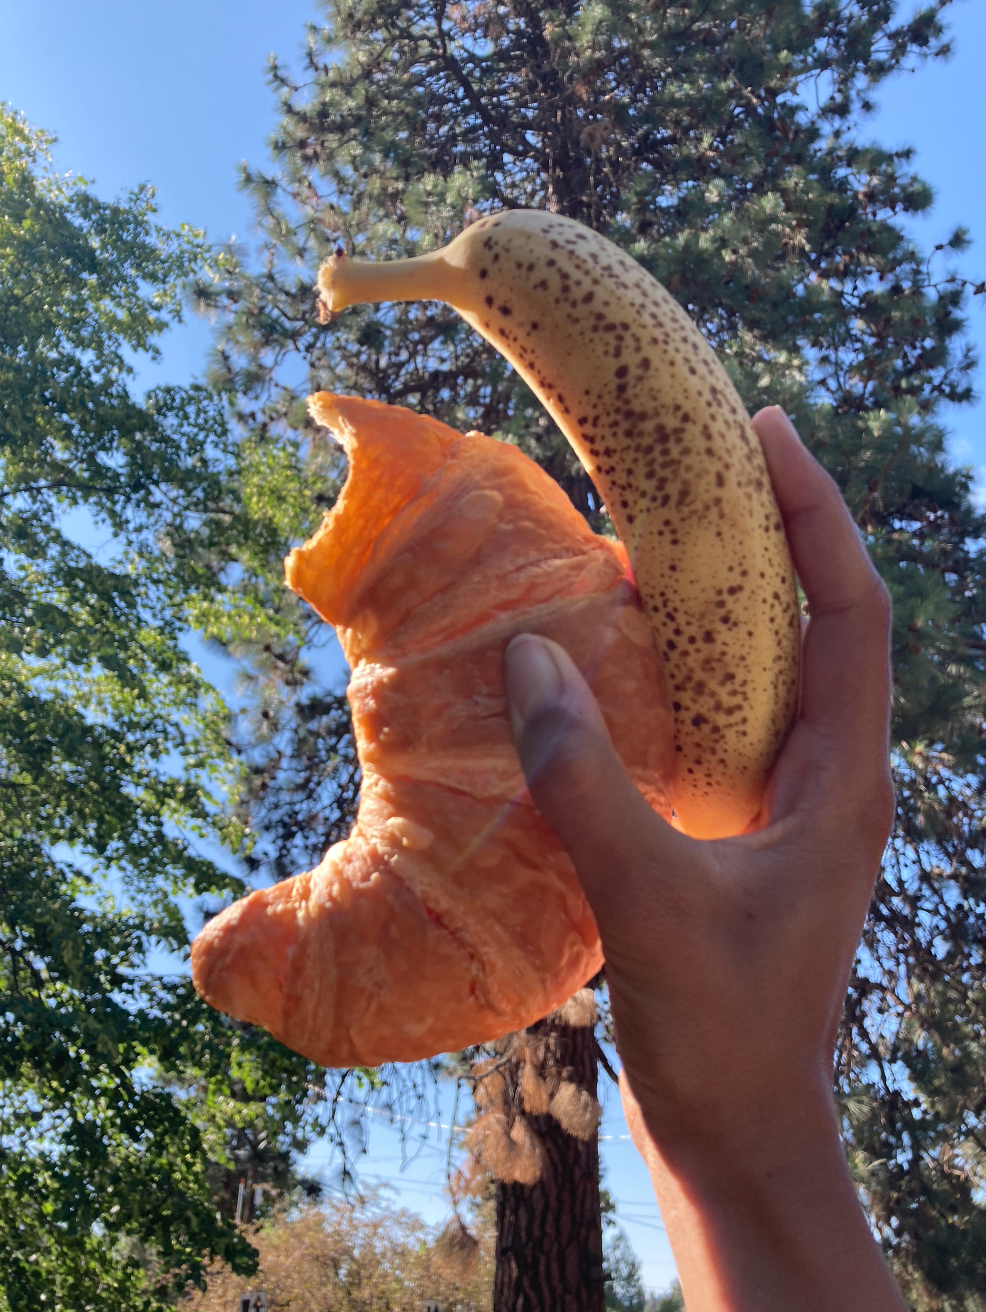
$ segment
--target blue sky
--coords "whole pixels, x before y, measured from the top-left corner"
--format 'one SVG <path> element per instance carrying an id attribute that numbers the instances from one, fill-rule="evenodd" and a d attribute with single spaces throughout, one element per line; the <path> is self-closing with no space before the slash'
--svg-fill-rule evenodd
<path id="1" fill-rule="evenodd" d="M 318 19 L 316 0 L 170 0 L 164 5 L 121 0 L 0 0 L 0 96 L 59 137 L 56 164 L 94 179 L 98 193 L 109 196 L 147 179 L 157 188 L 163 222 L 202 225 L 216 241 L 234 234 L 249 241 L 251 226 L 248 200 L 236 190 L 236 165 L 243 159 L 262 165 L 267 157 L 265 144 L 276 123 L 276 99 L 266 83 L 266 58 L 271 52 L 296 63 L 305 41 L 305 24 Z M 958 223 L 970 227 L 974 244 L 959 266 L 978 281 L 986 275 L 986 109 L 980 53 L 986 46 L 986 6 L 976 0 L 955 0 L 946 12 L 954 32 L 954 57 L 889 82 L 878 92 L 879 112 L 867 122 L 866 133 L 885 145 L 914 145 L 916 169 L 933 185 L 937 200 L 930 216 L 916 222 L 917 232 L 928 247 L 947 237 Z M 200 371 L 209 340 L 209 327 L 199 321 L 171 335 L 163 368 L 145 373 L 177 381 Z M 948 415 L 957 461 L 986 468 L 986 409 L 980 405 Z M 971 336 L 986 359 L 986 295 L 970 306 Z M 914 7 L 913 0 L 901 0 L 901 13 Z"/>
<path id="2" fill-rule="evenodd" d="M 57 134 L 56 166 L 91 178 L 98 193 L 109 197 L 146 180 L 156 185 L 163 222 L 201 225 L 217 242 L 234 234 L 249 243 L 251 228 L 248 202 L 236 189 L 236 166 L 243 159 L 263 165 L 278 106 L 264 78 L 268 53 L 295 63 L 305 41 L 305 24 L 318 18 L 314 0 L 170 0 L 162 5 L 113 0 L 0 0 L 0 95 L 37 125 Z M 974 245 L 956 266 L 977 281 L 986 276 L 986 105 L 980 56 L 986 45 L 986 6 L 974 0 L 957 0 L 948 12 L 956 43 L 954 58 L 897 78 L 878 92 L 879 111 L 867 123 L 863 134 L 887 146 L 912 145 L 916 151 L 914 166 L 935 190 L 936 206 L 915 228 L 926 247 L 945 239 L 958 223 L 970 227 Z M 664 1287 L 675 1273 L 645 1172 L 629 1140 L 616 1097 L 610 1092 L 605 1107 L 603 1154 L 608 1180 L 651 1287 Z M 443 1218 L 444 1151 L 438 1148 L 436 1127 L 407 1127 L 430 1138 L 418 1157 L 401 1175 L 401 1149 L 395 1132 L 381 1123 L 366 1168 L 368 1176 L 394 1180 L 402 1201 L 436 1223 Z M 194 321 L 165 339 L 163 363 L 140 376 L 181 381 L 201 372 L 209 341 L 208 326 Z M 981 403 L 946 416 L 955 460 L 979 468 L 981 496 L 986 488 L 986 407 Z M 970 335 L 986 359 L 986 297 L 978 297 L 970 309 Z M 311 1163 L 322 1164 L 317 1149 Z"/>

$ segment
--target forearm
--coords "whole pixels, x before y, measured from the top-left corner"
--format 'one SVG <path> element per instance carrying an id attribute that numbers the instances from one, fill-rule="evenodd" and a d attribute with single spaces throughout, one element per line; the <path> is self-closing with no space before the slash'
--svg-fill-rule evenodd
<path id="1" fill-rule="evenodd" d="M 651 1139 L 646 1156 L 654 1188 L 676 1260 L 689 1312 L 905 1312 L 905 1306 L 866 1222 L 847 1169 L 833 1117 L 825 1107 L 800 1106 L 782 1126 L 765 1107 L 760 1124 L 749 1127 L 749 1133 L 703 1144 L 673 1142 L 658 1150 Z"/>

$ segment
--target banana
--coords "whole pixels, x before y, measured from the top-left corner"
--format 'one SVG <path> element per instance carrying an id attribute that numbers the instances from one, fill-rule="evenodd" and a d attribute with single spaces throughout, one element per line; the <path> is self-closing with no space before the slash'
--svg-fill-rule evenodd
<path id="1" fill-rule="evenodd" d="M 572 220 L 543 212 L 511 210 L 478 220 L 443 249 L 412 259 L 372 264 L 334 255 L 319 272 L 322 317 L 328 320 L 355 303 L 433 299 L 448 303 L 515 367 L 565 434 L 595 485 L 630 556 L 634 577 L 657 640 L 675 719 L 674 810 L 685 833 L 710 839 L 741 833 L 757 820 L 767 779 L 793 720 L 797 702 L 800 634 L 793 567 L 759 443 L 740 399 L 718 360 L 686 313 L 655 279 L 608 240 Z"/>

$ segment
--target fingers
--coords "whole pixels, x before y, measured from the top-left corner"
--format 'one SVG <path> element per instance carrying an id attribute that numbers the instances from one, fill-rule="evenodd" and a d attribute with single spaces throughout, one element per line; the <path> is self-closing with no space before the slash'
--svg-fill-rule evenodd
<path id="1" fill-rule="evenodd" d="M 674 864 L 677 846 L 689 842 L 651 811 L 629 778 L 614 749 L 595 698 L 568 654 L 556 643 L 537 635 L 523 634 L 512 639 L 505 654 L 505 686 L 515 742 L 532 798 L 571 856 L 601 928 L 613 903 L 614 883 L 626 886 L 636 871 Z"/>
<path id="2" fill-rule="evenodd" d="M 759 412 L 752 423 L 761 441 L 798 576 L 807 597 L 811 616 L 803 651 L 801 719 L 828 734 L 846 759 L 872 766 L 887 759 L 890 707 L 889 598 L 834 482 L 805 449 L 782 409 L 774 407 Z"/>
<path id="3" fill-rule="evenodd" d="M 624 1067 L 619 1074 L 619 1089 L 623 1110 L 632 1141 L 648 1167 L 652 1172 L 661 1166 L 656 1147 L 645 1122 L 638 1100 L 631 1087 Z"/>

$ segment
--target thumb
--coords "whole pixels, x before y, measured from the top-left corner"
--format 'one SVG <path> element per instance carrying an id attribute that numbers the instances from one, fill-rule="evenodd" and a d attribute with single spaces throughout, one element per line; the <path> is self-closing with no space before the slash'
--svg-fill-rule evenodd
<path id="1" fill-rule="evenodd" d="M 604 892 L 612 899 L 614 875 L 621 882 L 628 872 L 650 862 L 665 842 L 661 831 L 678 838 L 674 830 L 653 813 L 628 776 L 614 748 L 595 697 L 567 652 L 555 642 L 538 635 L 520 634 L 509 643 L 505 656 L 505 690 L 515 743 L 532 798 L 569 853 L 598 920 Z"/>

